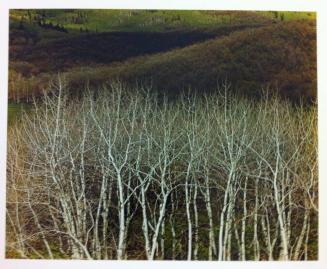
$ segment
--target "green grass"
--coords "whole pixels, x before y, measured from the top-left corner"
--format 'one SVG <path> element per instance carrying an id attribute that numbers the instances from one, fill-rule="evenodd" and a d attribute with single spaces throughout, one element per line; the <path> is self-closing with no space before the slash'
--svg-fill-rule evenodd
<path id="1" fill-rule="evenodd" d="M 27 111 L 31 109 L 31 105 L 24 103 L 17 104 L 13 103 L 8 103 L 8 124 L 10 125 L 18 118 L 19 118 L 24 111 Z"/>
<path id="2" fill-rule="evenodd" d="M 303 20 L 315 20 L 316 18 L 316 13 L 314 12 L 303 12 L 285 11 L 278 11 L 276 15 L 276 12 L 268 11 L 269 12 L 262 11 L 262 15 L 273 18 L 274 19 L 281 20 L 282 17 L 284 21 Z M 276 16 L 277 14 L 277 18 Z"/>
<path id="3" fill-rule="evenodd" d="M 72 9 L 74 10 L 45 10 L 46 17 L 45 21 L 55 24 L 60 24 L 72 32 L 79 32 L 80 28 L 87 29 L 92 32 L 127 31 L 155 31 L 178 30 L 187 30 L 199 28 L 214 28 L 222 25 L 252 23 L 261 23 L 270 21 L 276 19 L 275 13 L 263 11 L 262 12 L 250 11 L 204 11 L 182 10 L 115 10 L 105 9 L 83 10 Z M 278 12 L 278 21 L 282 15 L 285 21 L 291 20 L 308 19 L 315 19 L 315 13 L 301 12 Z M 27 10 L 12 10 L 10 14 L 12 20 L 20 21 L 24 16 L 24 21 L 28 22 Z M 37 13 L 34 9 L 29 12 L 33 16 Z M 73 20 L 78 17 L 81 18 L 79 22 Z"/>

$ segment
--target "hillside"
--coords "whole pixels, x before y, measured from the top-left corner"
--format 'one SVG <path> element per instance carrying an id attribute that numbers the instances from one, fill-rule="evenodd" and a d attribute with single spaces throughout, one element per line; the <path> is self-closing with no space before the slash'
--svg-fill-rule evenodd
<path id="1" fill-rule="evenodd" d="M 316 39 L 314 22 L 304 21 L 294 21 L 262 27 L 257 29 L 249 29 L 235 32 L 228 36 L 196 44 L 188 47 L 154 55 L 135 58 L 120 64 L 104 67 L 79 70 L 73 70 L 67 73 L 73 84 L 80 84 L 88 81 L 92 84 L 98 84 L 106 81 L 119 79 L 132 83 L 141 81 L 151 83 L 153 88 L 173 95 L 182 89 L 186 89 L 190 86 L 201 91 L 215 88 L 217 84 L 227 81 L 232 83 L 233 88 L 242 93 L 258 95 L 258 90 L 264 86 L 270 86 L 273 91 L 277 90 L 283 95 L 292 98 L 304 97 L 306 99 L 315 99 L 316 95 Z"/>
<path id="2" fill-rule="evenodd" d="M 29 63 L 33 70 L 29 69 L 30 73 L 36 74 L 44 72 L 57 71 L 62 71 L 67 68 L 77 66 L 86 66 L 92 64 L 108 64 L 117 61 L 122 61 L 132 57 L 149 54 L 167 51 L 175 48 L 182 47 L 217 37 L 230 34 L 233 31 L 245 29 L 251 27 L 258 27 L 258 25 L 239 25 L 235 26 L 223 26 L 211 31 L 181 31 L 159 32 L 119 32 L 97 33 L 83 34 L 76 36 L 61 38 L 33 45 L 20 50 L 11 50 L 10 58 L 13 66 L 24 74 L 24 68 L 20 69 L 19 62 L 24 63 Z"/>
<path id="3" fill-rule="evenodd" d="M 193 30 L 199 28 L 204 28 L 211 29 L 217 27 L 217 25 L 228 25 L 255 24 L 280 20 L 282 16 L 284 20 L 303 19 L 312 18 L 313 13 L 287 12 L 278 12 L 232 11 L 207 11 L 185 10 L 112 10 L 108 9 L 98 10 L 77 9 L 55 10 L 41 10 L 12 10 L 10 14 L 12 23 L 18 24 L 22 20 L 24 24 L 33 25 L 37 21 L 42 21 L 43 25 L 51 23 L 54 25 L 59 25 L 68 30 L 69 34 L 82 31 L 97 32 L 125 31 L 142 32 L 157 32 L 183 30 Z M 46 32 L 41 32 L 43 39 L 47 37 Z"/>
<path id="4" fill-rule="evenodd" d="M 207 11 L 107 10 L 11 10 L 10 17 L 9 99 L 19 103 L 21 99 L 29 102 L 32 96 L 39 95 L 42 90 L 47 87 L 50 78 L 58 72 L 66 72 L 76 85 L 89 80 L 97 84 L 113 79 L 119 78 L 133 83 L 142 81 L 151 82 L 154 88 L 173 94 L 191 85 L 199 90 L 211 88 L 215 88 L 217 84 L 227 80 L 240 91 L 257 93 L 260 88 L 268 84 L 275 89 L 277 85 L 285 95 L 315 97 L 315 14 L 302 12 L 252 12 Z"/>

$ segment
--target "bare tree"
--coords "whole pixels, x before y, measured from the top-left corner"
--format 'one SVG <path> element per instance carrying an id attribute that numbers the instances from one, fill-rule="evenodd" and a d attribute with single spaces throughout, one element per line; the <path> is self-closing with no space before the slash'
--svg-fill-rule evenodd
<path id="1" fill-rule="evenodd" d="M 44 95 L 31 112 L 25 114 L 8 132 L 7 187 L 7 250 L 20 257 L 92 259 L 136 259 L 243 260 L 288 260 L 313 259 L 317 253 L 309 247 L 317 243 L 316 223 L 318 216 L 317 112 L 315 108 L 292 104 L 275 97 L 254 101 L 231 95 L 227 86 L 220 89 L 220 93 L 208 97 L 185 95 L 175 100 L 153 96 L 146 90 L 131 92 L 118 82 L 105 87 L 105 92 L 95 94 L 90 91 L 83 96 L 72 100 L 67 96 L 64 80 L 59 78 L 58 82 L 51 84 L 52 90 Z"/>

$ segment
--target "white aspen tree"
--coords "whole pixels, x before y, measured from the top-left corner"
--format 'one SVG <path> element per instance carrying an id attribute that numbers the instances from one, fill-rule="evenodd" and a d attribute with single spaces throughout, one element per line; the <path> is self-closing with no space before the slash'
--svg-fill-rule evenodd
<path id="1" fill-rule="evenodd" d="M 189 179 L 191 172 L 191 168 L 192 164 L 193 156 L 192 156 L 190 161 L 189 161 L 186 175 L 184 188 L 185 190 L 185 197 L 186 211 L 188 230 L 188 241 L 187 256 L 187 260 L 191 260 L 192 258 L 192 241 L 193 237 L 192 230 L 192 222 L 190 208 L 192 192 L 192 184 L 190 188 L 189 185 Z M 193 154 L 192 152 L 191 155 Z"/>
<path id="2" fill-rule="evenodd" d="M 248 179 L 246 176 L 243 191 L 243 215 L 242 222 L 241 241 L 241 257 L 242 261 L 245 261 L 246 259 L 246 244 L 245 240 L 246 226 L 246 219 L 248 215 L 247 210 L 247 189 Z"/>
<path id="3" fill-rule="evenodd" d="M 309 216 L 307 228 L 305 241 L 304 248 L 304 260 L 308 260 L 308 244 L 309 240 L 310 228 L 310 216 Z"/>
<path id="4" fill-rule="evenodd" d="M 261 218 L 261 225 L 265 243 L 266 247 L 266 251 L 268 255 L 268 260 L 274 260 L 274 249 L 278 238 L 279 230 L 278 219 L 274 231 L 272 230 L 270 221 L 271 222 L 272 222 L 269 218 L 269 213 L 267 209 L 265 208 Z M 268 205 L 272 207 L 272 204 Z"/>
<path id="5" fill-rule="evenodd" d="M 117 259 L 122 260 L 125 256 L 125 244 L 127 229 L 127 224 L 129 223 L 129 219 L 126 215 L 126 209 L 131 198 L 131 195 L 126 195 L 125 190 L 129 188 L 125 186 L 123 171 L 127 166 L 131 149 L 133 143 L 132 138 L 135 126 L 136 108 L 136 102 L 131 109 L 130 115 L 126 118 L 123 117 L 121 109 L 122 98 L 121 85 L 114 85 L 112 100 L 110 104 L 115 104 L 116 111 L 109 115 L 113 117 L 111 127 L 108 134 L 106 134 L 104 128 L 98 120 L 93 107 L 94 106 L 91 102 L 91 114 L 96 126 L 98 129 L 102 138 L 107 146 L 107 157 L 110 165 L 112 166 L 115 173 L 117 187 L 118 207 L 119 230 L 118 235 L 117 255 Z M 118 141 L 118 133 L 121 129 L 127 138 L 127 141 Z M 116 145 L 120 142 L 124 143 L 123 148 L 119 149 L 120 145 Z M 122 122 L 122 118 L 126 121 L 127 122 Z"/>
<path id="6" fill-rule="evenodd" d="M 255 197 L 255 201 L 253 217 L 253 238 L 252 242 L 253 246 L 253 250 L 254 260 L 256 261 L 260 260 L 260 245 L 258 235 L 258 220 L 259 202 L 259 194 L 258 192 L 259 178 L 255 178 L 255 191 L 254 193 Z M 259 176 L 260 178 L 261 174 L 259 174 Z"/>
<path id="7" fill-rule="evenodd" d="M 282 164 L 281 153 L 281 144 L 280 129 L 279 131 L 280 124 L 278 121 L 278 115 L 275 120 L 274 128 L 272 138 L 274 149 L 274 164 L 271 165 L 269 161 L 259 153 L 255 152 L 262 161 L 266 164 L 269 169 L 272 176 L 272 182 L 274 201 L 277 213 L 280 231 L 281 241 L 281 259 L 285 260 L 289 260 L 287 234 L 286 221 L 284 217 L 283 210 L 281 203 L 282 200 L 279 179 Z"/>
<path id="8" fill-rule="evenodd" d="M 142 227 L 145 243 L 146 255 L 149 260 L 154 260 L 158 247 L 159 247 L 158 242 L 159 237 L 163 229 L 163 223 L 166 215 L 167 203 L 171 192 L 174 188 L 170 175 L 169 168 L 172 164 L 179 156 L 178 150 L 174 154 L 174 139 L 173 134 L 174 118 L 178 115 L 173 111 L 169 111 L 168 105 L 166 102 L 158 116 L 152 120 L 151 125 L 153 124 L 153 121 L 160 121 L 166 125 L 162 133 L 162 137 L 158 139 L 150 130 L 151 126 L 145 127 L 144 125 L 147 148 L 148 152 L 152 151 L 154 145 L 159 151 L 154 161 L 152 157 L 151 169 L 144 177 L 141 172 L 140 165 L 141 156 L 140 155 L 141 148 L 139 148 L 139 154 L 137 158 L 137 173 L 140 184 L 139 192 L 140 190 L 139 200 L 142 208 L 143 222 Z M 157 190 L 157 199 L 155 204 L 159 203 L 157 208 L 150 209 L 149 206 L 146 195 L 147 191 L 150 186 L 151 183 Z M 149 215 L 148 211 L 153 211 L 153 213 Z M 150 228 L 152 232 L 150 236 Z"/>
<path id="9" fill-rule="evenodd" d="M 171 259 L 174 260 L 176 259 L 176 249 L 177 241 L 176 236 L 176 231 L 175 227 L 176 223 L 175 216 L 175 210 L 177 213 L 178 209 L 178 194 L 176 194 L 176 190 L 177 189 L 173 190 L 170 196 L 171 200 L 170 205 L 171 203 L 171 208 L 169 216 L 169 221 L 171 232 L 172 241 L 171 244 L 171 250 L 172 254 L 171 255 Z"/>
<path id="10" fill-rule="evenodd" d="M 203 116 L 201 111 L 199 110 L 195 100 L 195 96 L 188 97 L 187 102 L 183 103 L 183 110 L 186 111 L 185 120 L 185 128 L 186 126 L 185 135 L 187 142 L 187 165 L 185 179 L 185 197 L 186 211 L 188 230 L 188 237 L 187 260 L 191 260 L 193 255 L 194 260 L 198 260 L 198 239 L 199 241 L 198 232 L 198 215 L 197 204 L 198 182 L 196 179 L 196 175 L 199 169 L 199 160 L 204 149 L 205 141 L 201 141 L 200 132 L 201 121 Z M 193 216 L 192 218 L 191 205 L 193 204 Z M 193 217 L 195 222 L 193 224 Z M 192 243 L 194 238 L 194 244 Z"/>
<path id="11" fill-rule="evenodd" d="M 30 152 L 37 158 L 34 162 L 39 162 L 43 167 L 45 174 L 48 174 L 57 193 L 57 197 L 52 197 L 58 200 L 61 208 L 61 213 L 67 232 L 59 231 L 55 232 L 67 235 L 69 244 L 71 247 L 73 258 L 82 258 L 80 257 L 92 258 L 86 247 L 88 239 L 86 235 L 86 216 L 87 212 L 86 203 L 81 202 L 86 200 L 84 194 L 85 188 L 82 187 L 84 183 L 84 170 L 83 155 L 86 129 L 83 129 L 81 140 L 70 137 L 70 132 L 67 127 L 68 123 L 66 116 L 67 111 L 65 107 L 65 98 L 63 95 L 63 84 L 60 79 L 57 88 L 57 93 L 54 93 L 51 99 L 47 96 L 44 97 L 44 114 L 36 108 L 34 112 L 35 120 L 30 122 L 27 117 L 25 128 L 25 133 L 28 140 L 32 147 Z M 79 165 L 74 161 L 72 147 L 81 150 L 77 153 L 82 156 Z M 44 182 L 47 186 L 47 181 Z M 75 177 L 78 173 L 80 175 Z"/>
<path id="12" fill-rule="evenodd" d="M 295 248 L 292 259 L 294 260 L 298 260 L 299 259 L 301 255 L 300 252 L 303 245 L 303 242 L 305 238 L 306 233 L 308 228 L 309 212 L 306 208 L 304 214 L 302 228 L 298 238 L 297 239 L 296 243 Z"/>
<path id="13" fill-rule="evenodd" d="M 231 224 L 234 208 L 234 204 L 237 191 L 236 187 L 235 187 L 240 178 L 239 167 L 241 163 L 241 159 L 244 157 L 245 149 L 251 145 L 251 140 L 248 140 L 247 127 L 247 116 L 246 114 L 247 108 L 244 103 L 240 110 L 234 108 L 233 103 L 234 101 L 231 97 L 227 96 L 228 87 L 225 87 L 224 103 L 222 109 L 223 110 L 221 120 L 217 115 L 217 125 L 221 127 L 221 133 L 218 137 L 218 142 L 221 146 L 222 155 L 218 161 L 225 171 L 227 177 L 227 181 L 224 190 L 224 195 L 222 207 L 220 214 L 220 220 L 218 242 L 218 260 L 224 260 L 227 254 L 228 258 L 230 257 L 230 253 L 225 251 L 230 239 L 232 228 Z"/>
<path id="14" fill-rule="evenodd" d="M 100 191 L 99 200 L 97 206 L 96 214 L 94 222 L 95 222 L 94 228 L 93 243 L 93 247 L 97 259 L 101 259 L 102 255 L 104 255 L 104 259 L 107 255 L 107 237 L 109 210 L 111 200 L 112 190 L 112 181 L 109 175 L 105 165 L 103 161 L 99 160 L 101 167 L 101 175 L 102 173 L 101 182 L 101 187 Z M 102 229 L 102 233 L 103 251 L 102 249 L 102 245 L 100 241 L 100 232 L 99 230 L 101 217 L 103 225 Z M 105 157 L 101 155 L 100 159 L 104 159 Z"/>
<path id="15" fill-rule="evenodd" d="M 164 260 L 165 256 L 165 218 L 164 218 L 162 223 L 161 232 L 160 244 L 161 254 L 161 259 Z"/>
<path id="16" fill-rule="evenodd" d="M 233 225 L 235 238 L 237 243 L 238 251 L 238 260 L 241 260 L 241 256 L 242 250 L 239 234 L 239 232 L 237 226 L 237 222 L 234 218 L 234 222 Z"/>
<path id="17" fill-rule="evenodd" d="M 168 168 L 179 155 L 176 151 L 176 155 L 171 151 L 173 147 L 173 143 L 171 135 L 172 129 L 172 125 L 175 119 L 172 117 L 166 127 L 163 134 L 163 141 L 162 150 L 159 156 L 159 182 L 160 190 L 159 194 L 160 200 L 158 217 L 156 220 L 156 224 L 154 228 L 152 239 L 152 245 L 150 257 L 150 261 L 154 259 L 159 233 L 162 227 L 163 220 L 165 216 L 168 198 L 172 190 L 170 181 Z"/>
<path id="18" fill-rule="evenodd" d="M 65 129 L 63 123 L 63 108 L 64 104 L 63 91 L 63 83 L 59 78 L 57 92 L 51 100 L 48 96 L 44 96 L 45 106 L 45 112 L 43 116 L 36 108 L 34 112 L 38 121 L 36 124 L 44 124 L 40 126 L 36 126 L 35 127 L 35 122 L 30 122 L 34 127 L 34 132 L 27 135 L 32 143 L 32 146 L 36 146 L 31 150 L 36 152 L 35 156 L 39 155 L 45 157 L 46 163 L 50 165 L 44 167 L 45 171 L 50 173 L 50 176 L 54 185 L 58 192 L 58 196 L 63 212 L 62 212 L 64 220 L 70 236 L 72 247 L 72 258 L 79 258 L 81 255 L 77 241 L 77 231 L 76 220 L 73 215 L 74 207 L 72 203 L 72 199 L 77 197 L 71 197 L 69 192 L 74 190 L 67 188 L 71 183 L 64 180 L 65 177 L 60 167 L 60 162 L 64 160 L 63 151 L 66 137 Z M 43 138 L 45 138 L 45 145 L 46 151 L 42 148 Z M 40 135 L 36 134 L 36 129 L 41 131 Z M 53 117 L 54 121 L 49 120 L 49 117 Z"/>
<path id="19" fill-rule="evenodd" d="M 188 240 L 187 241 L 187 260 L 192 260 L 192 254 L 193 232 L 193 226 L 191 212 L 191 207 L 193 187 L 192 181 L 193 163 L 195 158 L 194 154 L 195 148 L 194 150 L 195 144 L 194 146 L 195 141 L 194 118 L 192 114 L 193 113 L 192 108 L 192 101 L 188 102 L 190 103 L 185 103 L 190 107 L 186 108 L 186 109 L 187 133 L 187 145 L 189 150 L 189 154 L 188 158 L 185 178 L 184 188 L 185 196 L 185 205 L 187 221 Z M 187 123 L 190 122 L 190 127 Z"/>
<path id="20" fill-rule="evenodd" d="M 143 141 L 147 144 L 145 158 L 142 153 L 142 144 L 139 144 L 137 153 L 135 170 L 140 186 L 139 191 L 138 200 L 141 206 L 142 212 L 142 228 L 145 244 L 145 252 L 148 259 L 153 259 L 152 254 L 152 247 L 151 236 L 149 228 L 149 224 L 150 220 L 148 215 L 147 192 L 151 185 L 154 181 L 154 177 L 156 169 L 159 164 L 152 163 L 152 152 L 154 151 L 153 142 L 151 135 L 149 132 L 148 127 L 147 117 L 150 115 L 149 110 L 150 108 L 147 104 L 145 107 L 145 111 L 143 115 L 142 129 L 144 129 L 144 135 L 142 132 L 140 135 L 140 141 Z M 147 163 L 143 164 L 143 165 L 148 166 L 150 170 L 146 173 L 142 171 L 142 163 L 143 159 L 147 159 Z"/>
<path id="21" fill-rule="evenodd" d="M 209 239 L 208 256 L 208 260 L 212 260 L 213 259 L 213 255 L 217 255 L 217 253 L 215 241 L 215 237 L 213 221 L 213 217 L 211 201 L 211 191 L 210 173 L 208 165 L 208 156 L 204 157 L 204 165 L 205 169 L 204 178 L 204 186 L 200 185 L 200 189 L 202 194 L 204 197 L 206 208 L 208 218 L 209 226 L 209 233 L 208 231 Z"/>
<path id="22" fill-rule="evenodd" d="M 197 205 L 198 186 L 196 182 L 195 182 L 194 186 L 193 201 L 194 219 L 194 247 L 193 254 L 194 260 L 198 260 L 199 242 L 199 217 Z"/>

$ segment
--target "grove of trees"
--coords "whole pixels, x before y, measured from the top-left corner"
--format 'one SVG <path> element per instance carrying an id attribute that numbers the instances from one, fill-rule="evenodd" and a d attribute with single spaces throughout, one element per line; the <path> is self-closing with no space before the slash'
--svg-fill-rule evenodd
<path id="1" fill-rule="evenodd" d="M 174 100 L 155 97 L 145 89 L 126 90 L 118 81 L 97 95 L 90 92 L 80 99 L 69 99 L 64 83 L 60 79 L 35 107 L 8 130 L 7 188 L 7 257 L 43 258 L 102 259 L 237 260 L 303 260 L 318 259 L 318 207 L 317 110 L 315 105 L 292 104 L 277 97 L 267 96 L 256 101 L 231 95 L 226 84 L 209 96 L 198 96 L 186 94 Z"/>

